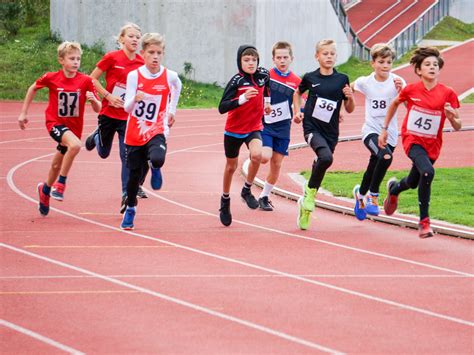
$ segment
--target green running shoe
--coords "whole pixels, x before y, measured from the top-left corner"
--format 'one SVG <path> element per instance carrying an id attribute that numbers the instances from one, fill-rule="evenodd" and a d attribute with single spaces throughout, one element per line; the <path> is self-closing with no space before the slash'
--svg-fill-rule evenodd
<path id="1" fill-rule="evenodd" d="M 304 209 L 311 212 L 314 210 L 315 206 L 315 196 L 317 192 L 317 188 L 310 188 L 308 187 L 308 183 L 307 181 L 304 185 L 303 189 L 304 195 L 303 203 L 302 204 Z"/>
<path id="2" fill-rule="evenodd" d="M 306 210 L 303 205 L 304 201 L 304 200 L 302 196 L 298 201 L 298 211 L 297 226 L 302 230 L 307 230 L 309 227 L 311 219 L 311 211 Z"/>

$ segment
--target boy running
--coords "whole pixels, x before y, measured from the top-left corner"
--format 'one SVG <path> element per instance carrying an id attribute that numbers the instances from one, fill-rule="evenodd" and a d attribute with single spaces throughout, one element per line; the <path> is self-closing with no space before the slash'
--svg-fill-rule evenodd
<path id="1" fill-rule="evenodd" d="M 259 167 L 262 155 L 262 140 L 260 132 L 263 126 L 262 121 L 264 113 L 271 113 L 269 83 L 271 79 L 267 70 L 258 66 L 259 56 L 256 48 L 250 45 L 243 45 L 238 48 L 237 61 L 239 73 L 233 76 L 226 87 L 219 105 L 220 114 L 228 113 L 224 135 L 224 147 L 226 158 L 226 164 L 223 179 L 223 193 L 221 197 L 220 212 L 220 221 L 224 226 L 228 226 L 233 222 L 230 210 L 230 189 L 233 175 L 238 165 L 238 157 L 241 145 L 245 143 L 249 149 L 251 161 L 249 165 L 248 175 L 240 195 L 250 209 L 258 209 L 259 203 L 252 194 L 250 189 Z"/>
<path id="2" fill-rule="evenodd" d="M 129 73 L 127 78 L 124 108 L 129 114 L 125 136 L 125 141 L 127 152 L 127 164 L 129 171 L 129 177 L 127 185 L 127 206 L 120 228 L 127 230 L 134 229 L 134 218 L 136 214 L 137 194 L 142 174 L 142 167 L 149 159 L 151 171 L 151 185 L 154 190 L 160 189 L 162 184 L 161 168 L 165 161 L 167 147 L 166 142 L 170 127 L 175 123 L 176 108 L 178 103 L 182 85 L 177 73 L 160 65 L 164 55 L 165 44 L 164 39 L 159 33 L 148 33 L 143 36 L 141 55 L 143 56 L 145 65 Z"/>
<path id="3" fill-rule="evenodd" d="M 375 71 L 368 76 L 358 78 L 353 84 L 353 88 L 365 95 L 365 120 L 362 130 L 364 144 L 370 152 L 369 162 L 360 185 L 356 185 L 353 190 L 355 201 L 354 214 L 360 220 L 364 220 L 367 214 L 378 216 L 379 212 L 378 199 L 380 185 L 392 161 L 392 157 L 398 138 L 397 118 L 393 119 L 387 129 L 388 137 L 388 145 L 383 149 L 378 148 L 378 138 L 382 130 L 387 109 L 392 101 L 406 84 L 402 78 L 395 74 L 391 73 L 392 65 L 395 58 L 395 51 L 385 43 L 374 44 L 371 50 L 371 66 Z"/>
<path id="4" fill-rule="evenodd" d="M 135 24 L 129 23 L 121 28 L 118 38 L 118 43 L 122 49 L 109 52 L 97 63 L 96 67 L 91 74 L 98 92 L 102 97 L 102 108 L 98 117 L 98 128 L 87 137 L 85 145 L 86 149 L 90 151 L 97 147 L 97 152 L 101 158 L 106 159 L 110 154 L 115 133 L 118 134 L 121 165 L 121 173 L 122 193 L 120 213 L 124 213 L 126 206 L 126 192 L 129 173 L 126 163 L 126 152 L 124 140 L 128 114 L 124 111 L 123 106 L 126 87 L 126 81 L 128 73 L 144 64 L 143 58 L 136 53 L 141 36 L 141 29 Z M 105 73 L 106 88 L 104 88 L 98 79 Z M 139 187 L 138 196 L 143 198 L 147 197 L 144 191 Z M 144 172 L 142 180 L 145 178 L 148 166 L 146 162 L 144 166 Z"/>
<path id="5" fill-rule="evenodd" d="M 81 139 L 84 121 L 84 110 L 86 101 L 90 101 L 95 112 L 100 112 L 101 104 L 96 95 L 95 87 L 90 77 L 79 72 L 82 50 L 80 44 L 66 41 L 60 44 L 57 49 L 58 61 L 63 68 L 59 71 L 46 73 L 30 86 L 27 91 L 18 121 L 21 129 L 25 129 L 28 122 L 27 113 L 30 105 L 36 94 L 37 90 L 47 87 L 49 91 L 49 102 L 45 111 L 46 121 L 46 127 L 50 135 L 58 144 L 46 181 L 38 184 L 37 189 L 39 197 L 39 211 L 42 216 L 46 216 L 49 212 L 50 196 L 59 201 L 63 201 L 67 177 L 73 162 L 81 147 Z"/>
<path id="6" fill-rule="evenodd" d="M 260 209 L 267 211 L 273 211 L 273 206 L 268 197 L 272 190 L 278 179 L 283 158 L 288 155 L 288 148 L 290 140 L 290 136 L 291 120 L 293 116 L 292 108 L 294 92 L 302 80 L 289 69 L 293 59 L 293 54 L 291 44 L 287 42 L 278 42 L 273 45 L 272 52 L 272 57 L 275 67 L 270 70 L 270 80 L 271 102 L 272 110 L 270 114 L 264 116 L 262 136 L 262 158 L 261 163 L 265 164 L 270 160 L 270 168 L 262 191 L 259 197 L 258 201 Z"/>
<path id="7" fill-rule="evenodd" d="M 406 86 L 399 94 L 390 105 L 385 118 L 384 126 L 379 138 L 379 146 L 384 149 L 387 145 L 387 131 L 390 123 L 400 103 L 407 102 L 407 112 L 403 121 L 401 131 L 403 147 L 407 155 L 414 163 L 408 175 L 399 181 L 392 177 L 387 184 L 387 197 L 383 204 L 386 215 L 392 215 L 397 208 L 399 194 L 404 191 L 418 187 L 418 196 L 420 213 L 419 232 L 419 238 L 426 238 L 434 236 L 430 225 L 429 210 L 431 187 L 435 172 L 433 165 L 439 156 L 442 144 L 442 131 L 447 117 L 455 131 L 461 129 L 462 124 L 458 111 L 460 105 L 456 94 L 453 89 L 438 82 L 439 73 L 444 64 L 438 49 L 430 47 L 417 48 L 409 63 L 414 66 L 415 73 L 420 77 L 421 81 Z"/>
<path id="8" fill-rule="evenodd" d="M 305 139 L 317 156 L 317 160 L 313 162 L 312 171 L 309 181 L 304 184 L 304 196 L 297 202 L 299 210 L 297 224 L 300 229 L 305 230 L 309 228 L 311 212 L 315 209 L 315 195 L 320 186 L 326 171 L 331 165 L 333 161 L 333 154 L 338 141 L 339 133 L 339 121 L 340 111 L 343 101 L 345 109 L 348 113 L 353 112 L 355 105 L 353 95 L 347 75 L 337 72 L 334 68 L 336 60 L 336 43 L 332 40 L 323 40 L 317 43 L 315 57 L 321 67 L 313 72 L 306 73 L 294 95 L 294 121 L 298 123 L 302 120 Z M 303 115 L 300 111 L 302 94 L 309 89 L 309 93 Z"/>

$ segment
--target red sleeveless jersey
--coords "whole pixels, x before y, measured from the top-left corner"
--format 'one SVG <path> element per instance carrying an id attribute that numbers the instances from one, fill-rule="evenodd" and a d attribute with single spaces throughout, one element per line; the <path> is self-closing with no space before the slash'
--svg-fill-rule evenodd
<path id="1" fill-rule="evenodd" d="M 167 112 L 167 108 L 170 92 L 167 75 L 167 68 L 163 72 L 158 78 L 152 79 L 147 79 L 137 69 L 138 77 L 138 91 L 142 91 L 145 95 L 143 100 L 136 103 L 128 118 L 125 139 L 125 144 L 133 146 L 143 146 L 156 135 L 160 134 L 164 134 L 168 123 Z"/>

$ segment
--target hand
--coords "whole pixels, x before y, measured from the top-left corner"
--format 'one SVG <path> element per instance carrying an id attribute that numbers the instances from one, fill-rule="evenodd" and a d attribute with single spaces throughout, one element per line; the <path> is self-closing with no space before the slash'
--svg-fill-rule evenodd
<path id="1" fill-rule="evenodd" d="M 144 99 L 145 95 L 145 93 L 141 91 L 137 91 L 137 93 L 135 97 L 135 101 L 138 102 L 142 101 Z"/>
<path id="2" fill-rule="evenodd" d="M 19 117 L 18 118 L 18 123 L 21 129 L 24 130 L 26 129 L 26 124 L 28 123 L 28 119 L 25 114 L 21 113 Z"/>
<path id="3" fill-rule="evenodd" d="M 387 131 L 384 129 L 383 129 L 378 138 L 378 144 L 380 148 L 384 149 L 386 147 L 387 143 Z"/>
<path id="4" fill-rule="evenodd" d="M 398 93 L 401 91 L 403 84 L 401 79 L 399 78 L 395 78 L 394 80 L 394 84 L 396 89 Z"/>
<path id="5" fill-rule="evenodd" d="M 254 97 L 258 95 L 258 90 L 254 88 L 249 88 L 245 93 L 244 95 L 247 100 L 249 100 Z"/>
<path id="6" fill-rule="evenodd" d="M 94 94 L 90 91 L 86 91 L 86 97 L 87 101 L 97 101 L 97 100 Z"/>
<path id="7" fill-rule="evenodd" d="M 269 103 L 265 103 L 264 111 L 266 115 L 270 114 L 272 111 L 271 104 Z"/>
<path id="8" fill-rule="evenodd" d="M 175 115 L 171 113 L 168 113 L 168 127 L 170 127 L 171 128 L 175 122 Z"/>
<path id="9" fill-rule="evenodd" d="M 454 119 L 456 114 L 455 110 L 451 105 L 450 103 L 446 103 L 444 107 L 444 109 L 446 117 L 450 120 Z"/>
<path id="10" fill-rule="evenodd" d="M 343 92 L 346 97 L 350 100 L 351 99 L 353 99 L 353 92 L 349 85 L 346 84 L 343 89 Z"/>
<path id="11" fill-rule="evenodd" d="M 124 102 L 119 96 L 115 96 L 111 94 L 108 94 L 106 98 L 108 101 L 110 106 L 118 108 L 123 108 L 124 104 Z"/>
<path id="12" fill-rule="evenodd" d="M 298 124 L 302 122 L 304 115 L 302 112 L 298 112 L 294 114 L 293 118 L 293 122 Z"/>

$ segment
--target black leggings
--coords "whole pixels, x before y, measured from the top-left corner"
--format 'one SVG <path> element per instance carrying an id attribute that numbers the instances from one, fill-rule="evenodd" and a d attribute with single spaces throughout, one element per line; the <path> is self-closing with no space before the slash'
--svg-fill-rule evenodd
<path id="1" fill-rule="evenodd" d="M 164 135 L 157 135 L 144 145 L 142 146 L 127 146 L 127 165 L 129 169 L 129 178 L 127 188 L 128 206 L 132 207 L 137 205 L 137 194 L 140 183 L 144 174 L 144 165 L 149 160 L 153 168 L 160 168 L 164 165 L 166 154 L 166 140 Z"/>
<path id="2" fill-rule="evenodd" d="M 305 137 L 308 143 L 316 154 L 317 158 L 313 163 L 312 168 L 312 172 L 310 178 L 308 182 L 308 187 L 313 188 L 319 189 L 319 188 L 327 170 L 333 163 L 333 153 L 335 148 L 335 144 L 331 144 L 321 135 L 317 133 L 311 133 Z"/>
<path id="3" fill-rule="evenodd" d="M 409 173 L 409 175 L 400 180 L 398 184 L 394 185 L 390 192 L 392 194 L 397 195 L 403 191 L 418 187 L 418 196 L 420 212 L 420 220 L 429 217 L 429 207 L 431 190 L 431 186 L 435 173 L 433 165 L 435 161 L 430 159 L 425 149 L 419 145 L 413 145 L 410 149 L 408 156 L 413 162 L 413 165 Z"/>
<path id="4" fill-rule="evenodd" d="M 365 195 L 369 191 L 373 193 L 379 193 L 380 184 L 384 178 L 386 173 L 392 162 L 394 147 L 390 145 L 388 145 L 383 149 L 378 146 L 378 134 L 373 133 L 367 136 L 364 143 L 371 153 L 366 171 L 364 174 L 359 191 L 361 195 Z"/>

